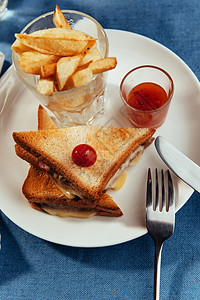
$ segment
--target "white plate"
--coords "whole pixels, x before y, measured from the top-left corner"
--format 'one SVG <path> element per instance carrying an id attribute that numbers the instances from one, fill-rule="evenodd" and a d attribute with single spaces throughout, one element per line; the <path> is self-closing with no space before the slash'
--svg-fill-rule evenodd
<path id="1" fill-rule="evenodd" d="M 129 168 L 127 181 L 122 189 L 110 193 L 125 214 L 120 218 L 96 217 L 87 220 L 68 218 L 64 219 L 39 212 L 31 208 L 21 193 L 21 187 L 26 176 L 28 168 L 27 163 L 21 160 L 15 155 L 12 131 L 37 130 L 37 114 L 38 102 L 18 79 L 12 67 L 4 74 L 0 82 L 0 111 L 4 108 L 1 114 L 0 127 L 0 205 L 3 212 L 16 224 L 31 234 L 55 243 L 72 246 L 89 247 L 96 247 L 112 245 L 128 241 L 141 236 L 146 233 L 145 224 L 145 191 L 146 171 L 148 167 L 165 167 L 158 155 L 153 144 L 146 150 L 136 167 Z M 162 135 L 197 163 L 200 164 L 199 143 L 200 124 L 199 119 L 200 113 L 199 82 L 184 62 L 168 49 L 152 40 L 142 36 L 128 32 L 113 30 L 107 30 L 110 44 L 110 56 L 116 56 L 118 60 L 118 65 L 116 69 L 109 72 L 107 97 L 108 113 L 96 122 L 100 124 L 119 125 L 125 126 L 130 125 L 126 120 L 122 103 L 119 96 L 119 84 L 124 74 L 133 67 L 144 64 L 150 64 L 160 66 L 170 73 L 175 82 L 175 92 L 166 122 L 157 131 L 156 135 Z M 173 175 L 176 191 L 176 210 L 180 208 L 192 194 L 193 190 Z"/>

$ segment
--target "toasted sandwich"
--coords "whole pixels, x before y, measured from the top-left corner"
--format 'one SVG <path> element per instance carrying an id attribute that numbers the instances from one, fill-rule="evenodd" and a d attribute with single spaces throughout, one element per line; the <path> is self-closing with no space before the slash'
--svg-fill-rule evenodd
<path id="1" fill-rule="evenodd" d="M 28 200 L 32 207 L 36 209 L 45 211 L 52 215 L 56 215 L 62 217 L 68 217 L 87 218 L 91 217 L 95 215 L 102 216 L 118 217 L 123 215 L 122 211 L 107 193 L 104 193 L 96 205 L 92 205 L 77 196 L 70 198 L 66 196 L 60 190 L 54 183 L 50 177 L 42 171 L 32 166 L 31 166 L 27 177 L 23 185 L 22 191 L 25 196 Z"/>
<path id="2" fill-rule="evenodd" d="M 35 159 L 30 163 L 37 167 L 39 166 L 48 173 L 60 189 L 78 197 L 85 201 L 90 205 L 96 205 L 107 190 L 115 185 L 115 183 L 128 166 L 137 160 L 144 150 L 153 140 L 154 129 L 142 128 L 118 128 L 103 126 L 89 126 L 85 125 L 83 126 L 73 127 L 61 129 L 32 131 L 28 132 L 14 132 L 13 137 L 16 143 L 32 155 Z M 81 167 L 74 162 L 72 158 L 72 153 L 76 146 L 82 144 L 90 145 L 97 152 L 97 158 L 95 163 L 89 167 Z M 22 158 L 30 162 L 30 157 L 27 155 Z"/>
<path id="3" fill-rule="evenodd" d="M 102 216 L 118 217 L 124 214 L 118 206 L 106 192 L 101 198 L 95 206 L 90 204 L 78 197 L 72 195 L 68 192 L 66 196 L 66 191 L 63 193 L 57 186 L 48 174 L 43 171 L 38 169 L 37 160 L 34 155 L 31 154 L 25 150 L 20 146 L 16 144 L 15 147 L 17 155 L 23 159 L 26 157 L 28 161 L 33 163 L 36 167 L 31 165 L 29 171 L 22 188 L 23 193 L 32 207 L 38 210 L 46 211 L 47 213 L 60 216 L 61 217 L 70 217 L 87 218 L 95 215 Z M 49 116 L 42 106 L 40 105 L 38 109 L 38 130 L 47 129 L 57 129 L 54 123 Z"/>

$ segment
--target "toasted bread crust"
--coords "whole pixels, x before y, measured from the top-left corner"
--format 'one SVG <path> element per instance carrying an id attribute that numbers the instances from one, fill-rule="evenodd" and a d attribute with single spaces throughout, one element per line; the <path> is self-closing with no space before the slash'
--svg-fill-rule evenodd
<path id="1" fill-rule="evenodd" d="M 54 123 L 47 113 L 45 109 L 40 105 L 39 104 L 38 111 L 38 130 L 49 129 L 57 129 L 56 125 Z M 15 146 L 15 151 L 17 155 L 18 156 L 22 159 L 28 162 L 36 167 L 38 167 L 38 161 L 35 156 L 31 154 L 25 150 L 17 144 Z"/>
<path id="2" fill-rule="evenodd" d="M 31 166 L 29 170 L 28 175 L 23 185 L 22 190 L 24 195 L 34 209 L 42 210 L 42 205 L 46 204 L 53 207 L 68 208 L 73 209 L 77 209 L 81 211 L 90 211 L 95 212 L 96 215 L 117 217 L 123 215 L 122 211 L 107 193 L 103 194 L 103 195 L 96 206 L 88 204 L 88 202 L 78 198 L 74 199 L 69 199 L 58 189 L 49 176 L 42 171 Z"/>
<path id="3" fill-rule="evenodd" d="M 20 145 L 16 144 L 15 145 L 15 151 L 17 155 L 17 156 L 26 161 L 32 165 L 36 167 L 38 167 L 38 161 L 36 157 L 21 147 Z"/>
<path id="4" fill-rule="evenodd" d="M 121 211 L 118 206 L 118 210 L 116 211 L 117 210 L 112 211 L 112 209 L 111 209 L 107 211 L 101 210 L 102 209 L 101 207 L 99 211 L 97 210 L 93 210 L 91 211 L 91 209 L 87 210 L 86 208 L 84 211 L 92 212 L 94 212 L 96 216 L 100 216 L 115 217 L 119 217 L 123 215 L 122 211 Z M 28 201 L 32 208 L 37 209 L 35 210 L 43 211 L 42 205 L 38 203 Z M 84 210 L 82 210 L 78 208 L 77 211 L 82 211 Z"/>
<path id="5" fill-rule="evenodd" d="M 45 109 L 40 105 L 39 104 L 38 111 L 38 130 L 49 129 L 57 129 L 56 125 L 55 124 L 48 114 L 47 113 Z"/>
<path id="6" fill-rule="evenodd" d="M 32 208 L 36 209 L 37 210 L 42 211 L 41 205 L 38 203 L 28 201 L 28 202 Z"/>
<path id="7" fill-rule="evenodd" d="M 120 166 L 139 146 L 147 141 L 151 138 L 155 131 L 154 129 L 117 128 L 94 126 L 84 126 L 74 127 L 56 130 L 43 130 L 36 132 L 14 132 L 13 137 L 16 143 L 51 167 L 56 173 L 65 177 L 71 184 L 74 188 L 79 190 L 87 198 L 98 200 L 102 196 L 104 187 Z M 71 154 L 75 146 L 82 143 L 86 143 L 91 145 L 97 152 L 97 160 L 95 164 L 89 168 L 81 168 L 74 163 L 71 158 Z"/>

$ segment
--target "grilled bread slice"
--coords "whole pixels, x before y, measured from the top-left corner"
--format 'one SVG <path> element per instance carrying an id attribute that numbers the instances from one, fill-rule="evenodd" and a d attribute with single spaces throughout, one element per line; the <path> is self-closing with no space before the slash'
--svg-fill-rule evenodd
<path id="1" fill-rule="evenodd" d="M 31 166 L 27 177 L 23 185 L 22 191 L 25 196 L 31 205 L 35 208 L 39 210 L 44 210 L 52 214 L 62 216 L 66 216 L 86 218 L 94 215 L 103 216 L 118 217 L 123 215 L 122 211 L 107 193 L 104 193 L 96 205 L 92 205 L 78 197 L 75 197 L 71 199 L 65 196 L 58 188 L 47 174 L 40 170 Z"/>
<path id="2" fill-rule="evenodd" d="M 89 126 L 85 125 L 83 126 L 73 127 L 55 130 L 45 130 L 26 132 L 13 132 L 14 141 L 37 158 L 37 164 L 40 160 L 50 168 L 50 173 L 57 176 L 61 179 L 62 183 L 65 182 L 78 192 L 79 197 L 93 201 L 98 201 L 103 194 L 108 183 L 120 167 L 128 161 L 132 160 L 140 147 L 145 148 L 149 143 L 155 130 L 146 128 L 119 128 L 99 126 Z M 94 165 L 87 168 L 76 165 L 72 159 L 72 151 L 78 144 L 88 144 L 94 148 L 97 154 L 97 159 Z"/>

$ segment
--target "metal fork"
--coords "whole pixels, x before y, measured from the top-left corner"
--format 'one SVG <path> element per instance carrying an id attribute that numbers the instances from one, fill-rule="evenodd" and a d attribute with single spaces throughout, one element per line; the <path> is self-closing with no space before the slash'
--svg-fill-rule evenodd
<path id="1" fill-rule="evenodd" d="M 159 300 L 160 284 L 160 277 L 161 255 L 162 247 L 165 240 L 169 238 L 173 234 L 174 230 L 175 218 L 175 206 L 174 191 L 172 179 L 169 170 L 165 171 L 165 177 L 163 169 L 159 174 L 157 168 L 155 171 L 154 177 L 150 169 L 148 169 L 147 182 L 146 207 L 146 226 L 149 234 L 152 238 L 154 242 L 155 246 L 154 276 L 154 299 Z"/>

